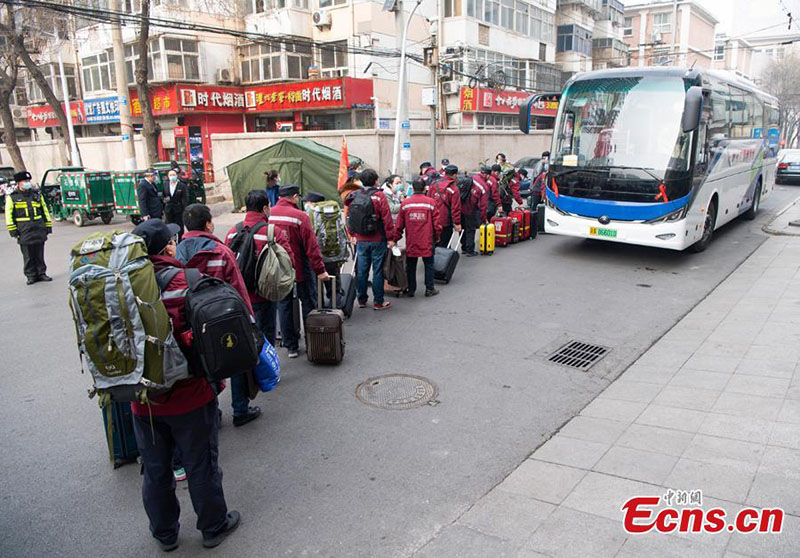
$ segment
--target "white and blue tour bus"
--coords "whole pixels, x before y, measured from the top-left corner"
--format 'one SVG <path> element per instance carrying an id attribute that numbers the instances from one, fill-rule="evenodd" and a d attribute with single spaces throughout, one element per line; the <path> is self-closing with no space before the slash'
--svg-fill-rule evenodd
<path id="1" fill-rule="evenodd" d="M 647 68 L 640 67 L 586 72 L 569 79 L 561 95 L 552 139 L 551 156 L 545 191 L 545 229 L 547 233 L 672 249 L 702 251 L 709 245 L 715 230 L 737 217 L 754 218 L 762 200 L 774 187 L 778 146 L 778 104 L 775 98 L 756 89 L 752 84 L 724 72 L 667 67 Z M 529 133 L 531 107 L 541 96 L 533 96 L 520 110 L 520 129 Z"/>

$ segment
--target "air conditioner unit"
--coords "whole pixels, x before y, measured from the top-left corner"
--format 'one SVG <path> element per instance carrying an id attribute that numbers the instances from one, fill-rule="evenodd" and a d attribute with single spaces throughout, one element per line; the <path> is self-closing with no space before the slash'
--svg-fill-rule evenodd
<path id="1" fill-rule="evenodd" d="M 23 120 L 27 119 L 27 109 L 23 107 L 11 107 L 12 115 L 14 120 Z"/>
<path id="2" fill-rule="evenodd" d="M 662 33 L 660 32 L 654 32 L 652 36 L 652 42 L 657 44 L 663 42 Z"/>
<path id="3" fill-rule="evenodd" d="M 447 95 L 451 95 L 458 94 L 460 90 L 460 83 L 456 81 L 446 81 L 441 84 L 443 94 Z"/>
<path id="4" fill-rule="evenodd" d="M 219 85 L 228 85 L 233 83 L 233 79 L 231 70 L 226 68 L 222 68 L 217 70 L 216 77 L 216 83 Z"/>
<path id="5" fill-rule="evenodd" d="M 326 10 L 322 9 L 313 12 L 312 16 L 312 20 L 314 25 L 319 28 L 330 27 L 331 25 L 331 14 Z"/>

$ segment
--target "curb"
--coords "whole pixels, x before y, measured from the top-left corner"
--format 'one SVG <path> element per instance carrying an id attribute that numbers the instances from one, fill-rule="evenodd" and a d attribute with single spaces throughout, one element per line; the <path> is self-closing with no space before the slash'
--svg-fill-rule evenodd
<path id="1" fill-rule="evenodd" d="M 771 228 L 771 225 L 780 217 L 789 210 L 800 202 L 800 196 L 776 213 L 774 217 L 767 223 L 761 227 L 762 231 L 773 236 L 800 236 L 800 230 L 796 233 L 784 232 L 786 231 Z"/>

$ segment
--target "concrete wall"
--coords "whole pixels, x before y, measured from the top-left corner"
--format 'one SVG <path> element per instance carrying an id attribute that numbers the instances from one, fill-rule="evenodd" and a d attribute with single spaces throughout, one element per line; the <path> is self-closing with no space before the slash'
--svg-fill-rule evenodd
<path id="1" fill-rule="evenodd" d="M 84 166 L 91 169 L 102 170 L 124 170 L 124 156 L 121 142 L 118 137 L 101 137 L 97 138 L 77 138 Z M 23 159 L 28 170 L 32 175 L 35 181 L 39 181 L 45 170 L 52 167 L 64 166 L 57 141 L 51 140 L 33 142 L 20 142 Z M 135 136 L 135 147 L 138 168 L 144 168 L 146 164 L 146 152 L 144 142 L 140 136 Z M 11 165 L 11 159 L 4 145 L 0 143 L 0 154 L 4 165 Z"/>
<path id="2" fill-rule="evenodd" d="M 517 131 L 494 131 L 448 130 L 437 132 L 437 159 L 447 157 L 462 170 L 475 171 L 486 158 L 493 162 L 496 154 L 503 151 L 512 163 L 524 156 L 536 156 L 550 149 L 551 130 L 532 131 L 529 136 Z M 230 198 L 230 185 L 225 179 L 223 167 L 284 139 L 302 137 L 308 138 L 338 150 L 341 146 L 342 132 L 338 131 L 321 132 L 218 134 L 212 134 L 213 164 L 221 191 L 226 197 Z M 392 163 L 393 132 L 389 131 L 363 130 L 346 132 L 349 153 L 363 159 L 369 167 L 375 168 L 381 176 L 385 176 Z M 420 163 L 431 159 L 430 133 L 411 131 L 412 154 L 412 168 L 416 168 Z"/>

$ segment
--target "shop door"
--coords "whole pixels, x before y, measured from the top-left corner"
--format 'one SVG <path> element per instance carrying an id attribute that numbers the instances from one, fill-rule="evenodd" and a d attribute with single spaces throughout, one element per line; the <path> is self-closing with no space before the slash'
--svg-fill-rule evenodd
<path id="1" fill-rule="evenodd" d="M 188 130 L 186 126 L 182 126 L 173 128 L 174 139 L 175 143 L 175 160 L 179 162 L 184 162 L 188 164 L 190 162 L 189 155 Z"/>
<path id="2" fill-rule="evenodd" d="M 265 172 L 274 169 L 278 171 L 280 178 L 280 184 L 284 185 L 289 184 L 295 184 L 300 186 L 301 195 L 305 193 L 303 185 L 303 174 L 302 170 L 303 162 L 302 158 L 294 157 L 285 157 L 283 158 L 270 158 L 266 160 L 266 165 Z"/>

